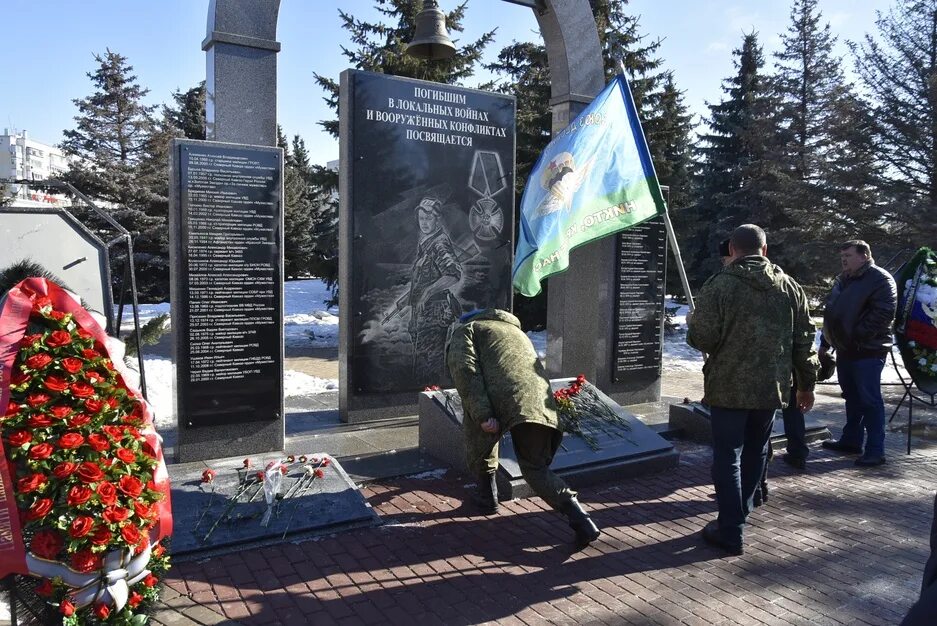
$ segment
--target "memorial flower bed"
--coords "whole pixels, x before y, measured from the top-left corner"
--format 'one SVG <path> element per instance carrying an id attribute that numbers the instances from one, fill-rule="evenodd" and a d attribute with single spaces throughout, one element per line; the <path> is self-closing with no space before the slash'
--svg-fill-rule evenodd
<path id="1" fill-rule="evenodd" d="M 13 493 L 6 492 L 7 503 L 15 497 L 27 573 L 15 563 L 5 563 L 4 571 L 19 571 L 37 577 L 35 592 L 60 612 L 64 624 L 144 624 L 146 606 L 158 598 L 158 580 L 169 566 L 169 557 L 159 540 L 172 530 L 168 499 L 168 479 L 148 407 L 137 391 L 129 386 L 122 372 L 124 364 L 112 362 L 101 327 L 69 295 L 48 282 L 30 278 L 15 289 L 20 306 L 27 301 L 30 307 L 24 336 L 15 344 L 15 356 L 4 380 L 5 411 L 2 420 L 2 437 Z M 9 304 L 9 293 L 3 309 L 5 331 L 17 310 Z"/>

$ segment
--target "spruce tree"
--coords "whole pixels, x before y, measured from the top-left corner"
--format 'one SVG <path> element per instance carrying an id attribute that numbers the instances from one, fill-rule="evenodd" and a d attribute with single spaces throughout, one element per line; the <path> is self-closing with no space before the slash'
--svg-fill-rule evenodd
<path id="1" fill-rule="evenodd" d="M 878 37 L 867 34 L 862 42 L 850 45 L 856 59 L 856 70 L 872 104 L 871 122 L 875 137 L 874 146 L 883 170 L 882 191 L 888 196 L 881 225 L 893 235 L 899 235 L 915 246 L 932 244 L 937 233 L 937 106 L 937 0 L 897 0 L 892 9 L 877 16 Z"/>
<path id="2" fill-rule="evenodd" d="M 285 265 L 284 269 L 286 277 L 298 277 L 307 275 L 311 272 L 314 253 L 314 241 L 313 200 L 311 186 L 311 173 L 307 149 L 299 135 L 295 135 L 292 142 L 292 148 L 285 168 L 284 179 L 284 253 Z"/>
<path id="3" fill-rule="evenodd" d="M 177 90 L 172 93 L 173 106 L 163 106 L 163 114 L 182 134 L 185 138 L 190 139 L 202 140 L 206 139 L 206 92 L 205 81 L 201 81 L 197 86 L 191 88 L 184 92 Z"/>

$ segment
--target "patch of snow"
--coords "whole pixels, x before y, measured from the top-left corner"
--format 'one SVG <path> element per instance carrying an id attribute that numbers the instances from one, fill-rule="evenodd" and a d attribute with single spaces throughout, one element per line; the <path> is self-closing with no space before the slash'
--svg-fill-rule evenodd
<path id="1" fill-rule="evenodd" d="M 300 372 L 288 369 L 284 371 L 284 394 L 287 399 L 301 397 L 338 389 L 338 381 L 333 379 L 326 379 L 313 376 Z"/>
<path id="2" fill-rule="evenodd" d="M 440 479 L 444 477 L 448 470 L 444 468 L 439 468 L 441 469 L 432 470 L 406 476 L 408 478 L 418 480 L 425 480 Z"/>

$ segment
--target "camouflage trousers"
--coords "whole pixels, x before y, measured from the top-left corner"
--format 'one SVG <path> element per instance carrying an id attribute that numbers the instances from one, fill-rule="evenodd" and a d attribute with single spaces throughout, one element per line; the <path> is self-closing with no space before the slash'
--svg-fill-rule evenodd
<path id="1" fill-rule="evenodd" d="M 530 423 L 521 423 L 510 430 L 515 452 L 523 478 L 535 493 L 554 509 L 559 511 L 565 503 L 577 495 L 566 483 L 549 468 L 562 436 L 562 432 L 540 424 Z M 498 463 L 498 444 L 496 443 L 488 457 L 483 462 L 480 474 L 497 472 Z"/>

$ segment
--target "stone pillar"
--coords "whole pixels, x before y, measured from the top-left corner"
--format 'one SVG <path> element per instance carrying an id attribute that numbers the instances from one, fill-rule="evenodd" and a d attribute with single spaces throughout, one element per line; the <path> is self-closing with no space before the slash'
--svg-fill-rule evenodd
<path id="1" fill-rule="evenodd" d="M 207 57 L 206 108 L 207 139 L 216 141 L 269 146 L 276 146 L 276 116 L 277 56 L 281 45 L 276 40 L 276 29 L 280 0 L 211 0 L 208 16 L 207 35 L 201 46 Z"/>

